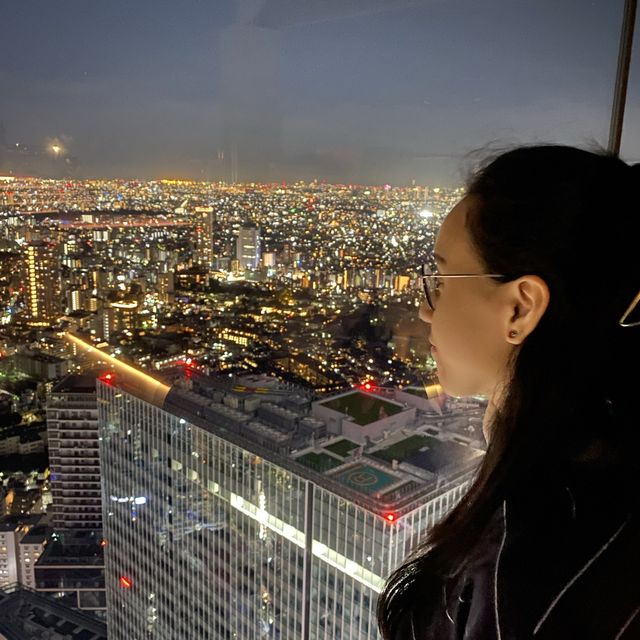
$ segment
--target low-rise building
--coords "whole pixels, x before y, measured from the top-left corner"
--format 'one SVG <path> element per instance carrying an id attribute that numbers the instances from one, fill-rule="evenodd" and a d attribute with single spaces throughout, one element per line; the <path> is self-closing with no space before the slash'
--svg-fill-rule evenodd
<path id="1" fill-rule="evenodd" d="M 68 361 L 59 357 L 39 351 L 29 350 L 17 353 L 6 360 L 12 361 L 14 369 L 34 378 L 42 380 L 49 380 L 61 377 L 68 372 Z"/>
<path id="2" fill-rule="evenodd" d="M 46 546 L 35 566 L 35 589 L 40 592 L 51 592 L 64 599 L 66 603 L 83 610 L 100 611 L 106 610 L 106 602 L 104 568 L 104 541 L 100 531 L 78 530 L 72 531 L 54 532 L 49 538 Z"/>
<path id="3" fill-rule="evenodd" d="M 42 517 L 39 515 L 29 515 L 25 516 L 5 515 L 0 518 L 0 588 L 12 584 L 20 582 L 22 578 L 20 550 L 20 543 L 24 536 L 29 532 L 30 528 L 36 525 Z"/>
<path id="4" fill-rule="evenodd" d="M 23 527 L 17 518 L 4 516 L 0 521 L 0 587 L 18 582 L 19 580 L 19 570 L 18 547 L 19 540 L 23 532 Z"/>
<path id="5" fill-rule="evenodd" d="M 34 566 L 44 550 L 46 543 L 48 531 L 46 525 L 36 525 L 29 530 L 21 539 L 18 546 L 19 550 L 20 580 L 21 584 L 32 589 L 35 589 L 35 581 Z"/>

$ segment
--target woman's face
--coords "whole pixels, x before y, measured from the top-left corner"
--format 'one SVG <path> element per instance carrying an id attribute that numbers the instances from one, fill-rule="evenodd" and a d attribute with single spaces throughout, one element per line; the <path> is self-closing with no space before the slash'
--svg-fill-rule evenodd
<path id="1" fill-rule="evenodd" d="M 510 355 L 515 345 L 506 339 L 509 331 L 507 319 L 510 312 L 509 303 L 503 292 L 504 285 L 490 278 L 443 278 L 435 302 L 436 310 L 432 311 L 425 300 L 420 309 L 420 318 L 432 326 L 429 338 L 432 345 L 432 354 L 437 365 L 439 380 L 445 392 L 453 396 L 486 395 L 491 396 L 499 383 L 504 382 Z M 479 274 L 487 272 L 473 247 L 465 223 L 468 210 L 473 201 L 470 197 L 465 197 L 453 208 L 444 221 L 436 239 L 435 250 L 438 274 Z"/>

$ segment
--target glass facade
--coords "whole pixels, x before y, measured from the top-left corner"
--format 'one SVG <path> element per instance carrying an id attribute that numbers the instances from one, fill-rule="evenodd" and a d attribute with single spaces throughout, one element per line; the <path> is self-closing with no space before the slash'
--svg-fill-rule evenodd
<path id="1" fill-rule="evenodd" d="M 367 640 L 378 637 L 375 619 L 375 603 L 385 578 L 419 540 L 424 532 L 458 500 L 467 486 L 464 478 L 417 502 L 392 521 L 336 493 L 307 475 L 303 467 L 295 474 L 295 463 L 275 464 L 247 439 L 245 448 L 183 418 L 144 401 L 108 383 L 98 382 L 100 447 L 103 476 L 103 493 L 109 634 L 112 640 L 143 638 L 278 638 L 294 640 L 324 638 Z"/>

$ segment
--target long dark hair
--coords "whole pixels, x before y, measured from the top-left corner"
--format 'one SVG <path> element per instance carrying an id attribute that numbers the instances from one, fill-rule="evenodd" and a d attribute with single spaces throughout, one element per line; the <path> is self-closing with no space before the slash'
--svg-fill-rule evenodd
<path id="1" fill-rule="evenodd" d="M 532 273 L 544 279 L 550 290 L 550 303 L 537 326 L 514 354 L 510 364 L 510 383 L 492 421 L 490 442 L 485 456 L 466 495 L 389 578 L 379 598 L 377 612 L 380 631 L 385 639 L 396 638 L 401 620 L 417 612 L 421 620 L 429 620 L 441 603 L 442 584 L 458 575 L 478 559 L 473 552 L 504 498 L 528 488 L 540 477 L 559 477 L 579 461 L 589 446 L 596 444 L 613 456 L 615 470 L 636 474 L 640 435 L 637 400 L 640 359 L 640 327 L 623 328 L 617 322 L 640 288 L 639 250 L 640 232 L 639 171 L 610 153 L 587 151 L 557 144 L 515 148 L 492 159 L 471 178 L 467 190 L 473 205 L 465 221 L 475 248 L 488 273 L 508 274 L 508 280 Z"/>

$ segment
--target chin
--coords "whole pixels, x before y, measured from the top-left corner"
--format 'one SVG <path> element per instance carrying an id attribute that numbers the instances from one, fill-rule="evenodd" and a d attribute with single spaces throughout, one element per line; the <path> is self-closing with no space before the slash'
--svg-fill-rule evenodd
<path id="1" fill-rule="evenodd" d="M 484 390 L 481 386 L 448 379 L 446 375 L 442 375 L 438 371 L 438 377 L 439 383 L 447 395 L 455 398 L 482 395 Z"/>

